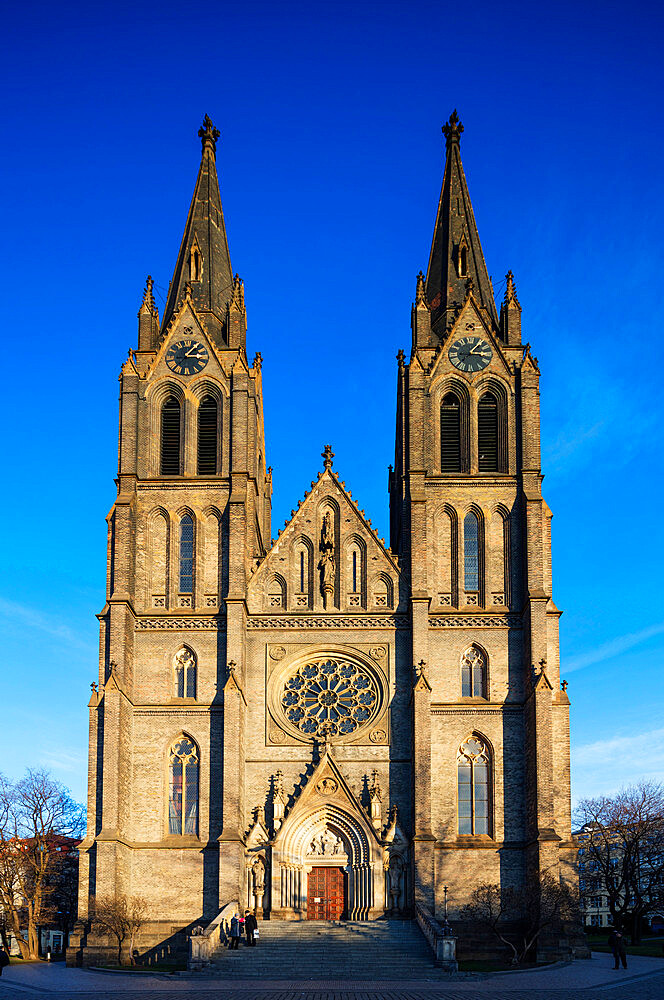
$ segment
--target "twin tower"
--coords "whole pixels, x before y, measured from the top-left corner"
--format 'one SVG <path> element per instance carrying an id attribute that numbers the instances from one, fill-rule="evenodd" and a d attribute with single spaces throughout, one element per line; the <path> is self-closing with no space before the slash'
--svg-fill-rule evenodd
<path id="1" fill-rule="evenodd" d="M 207 116 L 200 131 L 202 158 L 162 321 L 148 281 L 139 316 L 138 344 L 121 367 L 118 491 L 108 518 L 107 593 L 100 620 L 99 675 L 89 703 L 88 830 L 80 850 L 79 924 L 72 940 L 71 960 L 96 961 L 109 945 L 92 920 L 95 897 L 143 897 L 149 907 L 138 950 L 178 949 L 194 924 L 208 924 L 227 906 L 253 909 L 262 920 L 372 920 L 390 916 L 442 919 L 444 885 L 462 956 L 465 938 L 461 908 L 480 882 L 519 888 L 545 871 L 572 881 L 575 853 L 570 830 L 569 700 L 559 678 L 558 611 L 551 597 L 550 511 L 541 495 L 538 363 L 521 337 L 521 309 L 510 272 L 499 312 L 482 251 L 460 155 L 461 124 L 455 112 L 444 127 L 446 162 L 427 273 L 417 277 L 410 355 L 398 354 L 395 458 L 389 477 L 390 547 L 386 547 L 336 474 L 329 446 L 305 498 L 275 541 L 270 528 L 272 481 L 265 454 L 261 356 L 248 361 L 243 283 L 232 271 L 216 168 L 217 131 Z"/>

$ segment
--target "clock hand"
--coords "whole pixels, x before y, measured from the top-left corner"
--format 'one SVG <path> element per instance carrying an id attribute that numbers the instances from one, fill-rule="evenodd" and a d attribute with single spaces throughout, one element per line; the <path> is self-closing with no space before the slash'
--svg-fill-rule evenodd
<path id="1" fill-rule="evenodd" d="M 196 355 L 192 355 L 191 350 L 196 350 L 196 351 L 200 350 L 196 347 L 197 348 L 193 348 L 185 353 L 184 357 L 190 357 L 194 356 L 198 358 L 201 356 L 198 352 Z"/>
<path id="2" fill-rule="evenodd" d="M 481 341 L 470 350 L 470 353 L 473 354 L 476 352 L 477 348 L 483 348 L 483 344 Z"/>

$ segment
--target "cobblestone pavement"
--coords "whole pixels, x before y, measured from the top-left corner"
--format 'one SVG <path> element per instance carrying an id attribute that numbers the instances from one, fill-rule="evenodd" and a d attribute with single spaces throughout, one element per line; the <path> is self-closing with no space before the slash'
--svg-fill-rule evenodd
<path id="1" fill-rule="evenodd" d="M 478 979 L 462 979 L 445 982 L 375 982 L 247 981 L 199 980 L 147 974 L 139 980 L 133 975 L 66 969 L 61 966 L 48 966 L 43 963 L 6 969 L 0 981 L 0 1000 L 113 1000 L 198 1000 L 203 993 L 205 1000 L 490 1000 L 631 1000 L 664 1000 L 664 960 L 632 958 L 629 970 L 614 972 L 610 965 L 610 955 L 595 955 L 592 960 L 569 965 L 519 973 L 510 973 Z"/>

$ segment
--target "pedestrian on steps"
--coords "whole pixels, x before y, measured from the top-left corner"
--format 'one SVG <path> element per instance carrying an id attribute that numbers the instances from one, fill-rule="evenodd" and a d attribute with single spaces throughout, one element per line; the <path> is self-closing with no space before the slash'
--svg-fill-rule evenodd
<path id="1" fill-rule="evenodd" d="M 234 913 L 233 917 L 231 918 L 229 932 L 229 942 L 228 946 L 229 950 L 237 950 L 239 945 L 240 935 L 240 923 L 238 914 Z"/>
<path id="2" fill-rule="evenodd" d="M 256 916 L 251 911 L 247 910 L 245 913 L 245 928 L 247 943 L 248 946 L 255 946 L 256 942 L 255 937 L 255 933 L 258 927 Z"/>
<path id="3" fill-rule="evenodd" d="M 614 969 L 618 971 L 621 961 L 623 969 L 627 968 L 625 944 L 623 936 L 620 930 L 612 927 L 608 940 L 608 944 L 612 951 L 614 959 Z"/>

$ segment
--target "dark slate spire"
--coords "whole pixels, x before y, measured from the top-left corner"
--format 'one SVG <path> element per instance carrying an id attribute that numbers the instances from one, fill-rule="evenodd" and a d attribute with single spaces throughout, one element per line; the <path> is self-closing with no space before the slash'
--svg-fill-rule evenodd
<path id="1" fill-rule="evenodd" d="M 224 328 L 227 304 L 232 294 L 233 279 L 215 161 L 216 142 L 220 134 L 207 114 L 198 133 L 202 141 L 202 159 L 172 280 L 161 326 L 165 330 L 185 292 L 185 284 L 190 283 L 194 306 L 202 316 L 211 335 L 220 343 L 225 343 Z"/>
<path id="2" fill-rule="evenodd" d="M 446 164 L 426 279 L 426 298 L 430 305 L 433 329 L 441 338 L 454 316 L 455 309 L 465 301 L 470 279 L 475 300 L 487 310 L 496 329 L 498 325 L 497 312 L 480 242 L 460 155 L 460 136 L 464 129 L 455 110 L 442 130 L 446 140 Z"/>

